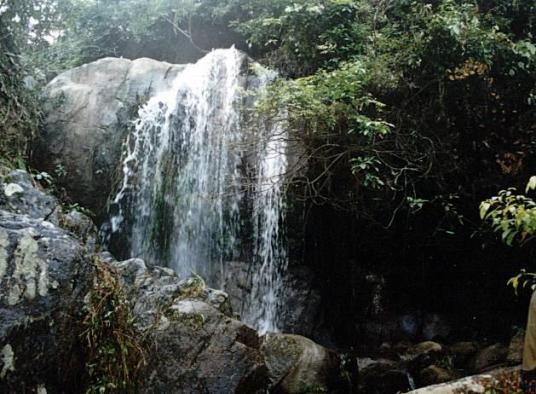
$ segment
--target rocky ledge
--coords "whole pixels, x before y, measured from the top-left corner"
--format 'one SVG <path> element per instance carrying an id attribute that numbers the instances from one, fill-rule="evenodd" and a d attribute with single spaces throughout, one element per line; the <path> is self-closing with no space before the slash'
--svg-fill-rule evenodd
<path id="1" fill-rule="evenodd" d="M 86 318 L 89 300 L 96 285 L 96 259 L 116 276 L 126 296 L 133 325 L 143 344 L 145 362 L 138 377 L 138 391 L 145 393 L 263 393 L 267 391 L 289 393 L 350 391 L 341 372 L 341 363 L 338 354 L 298 335 L 274 334 L 263 335 L 235 318 L 226 293 L 208 288 L 200 277 L 180 278 L 169 268 L 148 266 L 142 259 L 116 261 L 109 253 L 96 250 L 95 230 L 90 219 L 81 212 L 67 210 L 53 197 L 42 190 L 34 178 L 42 179 L 43 173 L 32 177 L 26 171 L 0 170 L 0 392 L 19 393 L 81 392 L 88 369 L 85 333 L 81 323 Z"/>

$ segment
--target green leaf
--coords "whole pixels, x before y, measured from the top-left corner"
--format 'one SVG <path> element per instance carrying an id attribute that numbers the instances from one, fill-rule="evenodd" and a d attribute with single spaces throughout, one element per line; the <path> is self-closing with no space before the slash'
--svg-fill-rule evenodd
<path id="1" fill-rule="evenodd" d="M 532 176 L 529 180 L 528 184 L 527 182 L 526 191 L 527 193 L 532 190 L 535 190 L 536 188 L 536 176 Z"/>
<path id="2" fill-rule="evenodd" d="M 485 218 L 486 214 L 489 209 L 491 205 L 490 203 L 486 202 L 482 202 L 480 205 L 480 216 L 482 220 Z"/>

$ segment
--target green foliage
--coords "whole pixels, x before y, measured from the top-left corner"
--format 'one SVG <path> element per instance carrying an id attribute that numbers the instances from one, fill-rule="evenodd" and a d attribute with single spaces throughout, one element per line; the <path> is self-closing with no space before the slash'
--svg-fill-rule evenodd
<path id="1" fill-rule="evenodd" d="M 508 188 L 510 189 L 500 191 L 498 195 L 481 203 L 480 208 L 480 213 L 481 219 L 490 221 L 494 230 L 501 234 L 502 239 L 507 245 L 511 246 L 515 240 L 518 244 L 523 244 L 533 239 L 536 235 L 536 203 L 532 198 L 516 193 L 516 188 Z M 526 187 L 527 192 L 536 189 L 536 177 L 532 176 Z"/>
<path id="2" fill-rule="evenodd" d="M 513 277 L 508 281 L 508 285 L 512 286 L 517 294 L 520 287 L 525 288 L 530 287 L 532 291 L 536 290 L 536 273 L 528 272 L 523 269 L 519 274 Z"/>
<path id="3" fill-rule="evenodd" d="M 96 276 L 93 289 L 90 294 L 87 309 L 87 314 L 83 322 L 84 330 L 83 336 L 86 342 L 87 361 L 86 366 L 86 379 L 87 393 L 108 393 L 131 392 L 135 389 L 140 372 L 145 363 L 144 350 L 140 343 L 140 333 L 135 329 L 131 315 L 129 303 L 116 275 L 109 266 L 95 257 Z"/>
<path id="4" fill-rule="evenodd" d="M 179 300 L 186 299 L 198 298 L 202 296 L 206 293 L 206 285 L 203 279 L 199 275 L 192 273 L 191 277 L 187 279 L 185 285 L 181 289 L 181 293 L 178 298 Z"/>
<path id="5" fill-rule="evenodd" d="M 460 224 L 466 224 L 464 215 L 479 198 L 475 194 L 472 179 L 496 179 L 498 173 L 506 177 L 517 176 L 523 169 L 523 158 L 535 153 L 533 139 L 535 113 L 532 106 L 536 74 L 533 34 L 536 18 L 529 11 L 535 11 L 535 4 L 512 6 L 500 1 L 482 2 L 445 0 L 428 3 L 409 0 L 374 3 L 366 1 L 277 2 L 263 7 L 256 3 L 254 17 L 236 23 L 262 58 L 297 79 L 280 80 L 269 90 L 259 109 L 273 116 L 282 108 L 286 109 L 285 118 L 293 138 L 300 140 L 307 150 L 309 172 L 305 195 L 314 194 L 318 201 L 330 202 L 381 220 L 388 226 L 396 219 L 393 215 L 407 212 L 412 215 L 425 212 L 422 203 L 416 210 L 413 201 L 426 201 L 428 207 L 442 213 L 437 222 L 447 234 L 452 234 Z M 445 205 L 442 196 L 455 194 L 464 196 Z M 496 152 L 506 152 L 496 159 Z"/>
<path id="6" fill-rule="evenodd" d="M 269 2 L 256 0 L 257 1 L 238 2 L 241 11 L 233 24 L 238 31 L 245 35 L 253 51 L 266 55 L 267 59 L 280 70 L 290 75 L 304 75 L 313 72 L 320 67 L 335 68 L 341 62 L 349 60 L 357 53 L 362 52 L 369 29 L 367 23 L 358 23 L 361 16 L 373 8 L 365 2 L 358 2 L 346 0 L 280 1 Z"/>
<path id="7" fill-rule="evenodd" d="M 508 188 L 510 189 L 500 191 L 498 195 L 482 202 L 480 206 L 480 213 L 481 219 L 491 222 L 492 227 L 496 233 L 501 234 L 502 239 L 507 245 L 512 246 L 514 242 L 522 245 L 533 239 L 536 235 L 536 202 L 531 198 L 520 194 L 516 194 L 516 188 Z M 534 291 L 536 288 L 536 273 L 528 272 L 524 269 L 520 273 L 509 280 L 508 284 L 512 286 L 516 292 L 520 286 L 524 288 L 528 286 Z M 536 176 L 532 176 L 527 184 L 525 191 L 527 193 L 536 189 Z"/>
<path id="8" fill-rule="evenodd" d="M 0 158 L 15 165 L 22 166 L 30 151 L 29 144 L 37 132 L 40 117 L 40 113 L 34 93 L 27 88 L 24 81 L 25 73 L 19 54 L 15 32 L 17 23 L 13 20 L 14 16 L 7 11 L 0 15 Z"/>

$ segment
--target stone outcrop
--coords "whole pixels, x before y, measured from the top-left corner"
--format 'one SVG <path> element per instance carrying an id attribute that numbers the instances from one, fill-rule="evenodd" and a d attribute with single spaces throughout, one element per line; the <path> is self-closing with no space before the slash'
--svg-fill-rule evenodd
<path id="1" fill-rule="evenodd" d="M 102 214 L 120 162 L 122 144 L 139 105 L 155 92 L 168 88 L 183 67 L 145 58 L 139 59 L 133 61 L 121 58 L 105 58 L 95 62 L 78 67 L 61 74 L 51 81 L 46 90 L 46 110 L 48 114 L 45 126 L 35 153 L 35 165 L 40 169 L 56 176 L 73 200 L 97 213 Z"/>
<path id="2" fill-rule="evenodd" d="M 111 262 L 112 266 L 116 267 L 122 278 L 130 300 L 139 330 L 148 335 L 147 343 L 151 344 L 147 352 L 148 359 L 140 392 L 151 393 L 174 392 L 201 392 L 218 393 L 222 392 L 253 393 L 267 387 L 268 377 L 263 355 L 261 351 L 261 339 L 256 331 L 237 320 L 231 318 L 226 294 L 207 288 L 201 278 L 194 277 L 181 281 L 171 269 L 157 267 L 147 267 L 141 259 L 132 259 L 122 262 Z"/>
<path id="3" fill-rule="evenodd" d="M 40 387 L 58 388 L 76 390 L 76 388 L 67 386 L 68 382 L 77 382 L 83 355 L 80 351 L 78 331 L 76 327 L 83 307 L 83 300 L 92 283 L 93 271 L 88 255 L 88 248 L 72 233 L 59 227 L 62 215 L 56 199 L 33 185 L 31 176 L 23 171 L 8 171 L 2 168 L 0 179 L 0 392 L 32 392 Z"/>
<path id="4" fill-rule="evenodd" d="M 181 281 L 171 269 L 159 267 L 148 267 L 141 259 L 133 259 L 121 262 L 110 260 L 110 264 L 116 267 L 122 278 L 136 318 L 138 328 L 149 335 L 148 363 L 142 383 L 142 392 L 151 393 L 171 392 L 246 393 L 264 392 L 269 388 L 282 393 L 302 393 L 312 389 L 325 391 L 339 384 L 340 360 L 336 354 L 306 338 L 297 335 L 271 334 L 260 336 L 257 331 L 234 318 L 227 294 L 223 292 L 207 288 L 201 278 L 196 276 Z"/>
<path id="5" fill-rule="evenodd" d="M 86 360 L 80 322 L 84 319 L 88 296 L 94 284 L 95 229 L 90 218 L 78 211 L 65 211 L 56 198 L 43 191 L 26 171 L 10 171 L 0 168 L 0 392 L 18 393 L 35 392 L 81 392 Z M 111 268 L 119 278 L 127 297 L 136 328 L 142 334 L 146 355 L 146 365 L 139 380 L 139 391 L 143 393 L 264 393 L 269 390 L 285 393 L 302 393 L 313 389 L 317 392 L 334 392 L 340 383 L 340 360 L 336 354 L 306 338 L 295 335 L 275 334 L 264 336 L 235 318 L 226 293 L 208 288 L 199 276 L 181 279 L 170 268 L 147 266 L 141 258 L 117 262 L 107 251 L 98 254 L 100 261 Z"/>

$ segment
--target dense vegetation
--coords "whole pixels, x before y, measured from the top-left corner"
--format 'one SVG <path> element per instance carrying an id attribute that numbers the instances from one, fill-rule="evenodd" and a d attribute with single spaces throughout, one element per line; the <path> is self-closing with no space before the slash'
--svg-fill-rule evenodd
<path id="1" fill-rule="evenodd" d="M 297 169 L 292 173 L 295 210 L 306 218 L 306 227 L 296 226 L 293 233 L 306 237 L 304 252 L 294 251 L 295 258 L 304 259 L 327 279 L 324 288 L 326 297 L 346 300 L 347 311 L 330 308 L 335 323 L 341 314 L 349 321 L 368 318 L 360 302 L 368 285 L 363 279 L 369 272 L 384 274 L 392 292 L 404 294 L 392 308 L 454 309 L 469 297 L 475 302 L 466 314 L 478 316 L 483 304 L 506 298 L 504 290 L 496 290 L 516 267 L 505 264 L 518 252 L 516 264 L 527 263 L 532 250 L 504 251 L 478 220 L 478 204 L 506 185 L 521 186 L 534 172 L 536 143 L 536 0 L 277 0 L 6 0 L 0 3 L 1 60 L 2 74 L 0 105 L 1 133 L 0 154 L 11 158 L 28 156 L 28 142 L 36 132 L 39 111 L 35 96 L 24 87 L 23 79 L 30 74 L 39 85 L 63 70 L 104 56 L 151 57 L 174 62 L 194 60 L 213 47 L 235 44 L 260 61 L 280 71 L 281 77 L 258 107 L 261 112 L 275 115 L 282 106 L 288 109 L 286 121 L 293 137 L 302 142 L 307 170 Z M 452 295 L 454 283 L 462 289 Z M 451 303 L 442 303 L 448 294 Z M 431 297 L 418 296 L 427 291 Z"/>

